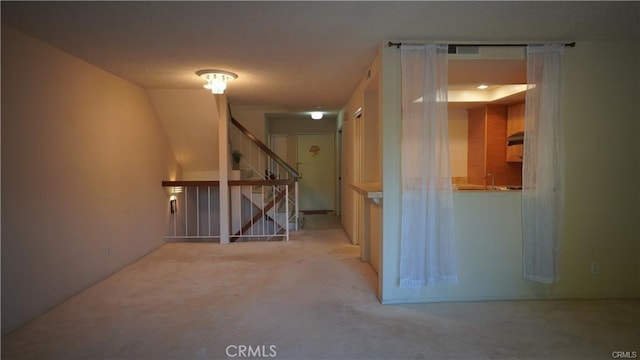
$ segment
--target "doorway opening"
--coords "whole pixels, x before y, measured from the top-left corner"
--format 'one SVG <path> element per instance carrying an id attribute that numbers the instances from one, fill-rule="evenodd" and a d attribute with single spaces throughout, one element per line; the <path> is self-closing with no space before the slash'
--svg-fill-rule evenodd
<path id="1" fill-rule="evenodd" d="M 337 224 L 342 226 L 336 215 L 338 210 L 339 195 L 337 189 L 339 182 L 337 153 L 340 147 L 336 144 L 337 131 L 336 122 L 336 116 L 326 115 L 320 120 L 313 120 L 306 114 L 267 114 L 267 131 L 270 147 L 277 154 L 293 167 L 299 173 L 299 205 L 301 220 L 301 226 L 307 229 L 314 228 L 330 228 Z"/>

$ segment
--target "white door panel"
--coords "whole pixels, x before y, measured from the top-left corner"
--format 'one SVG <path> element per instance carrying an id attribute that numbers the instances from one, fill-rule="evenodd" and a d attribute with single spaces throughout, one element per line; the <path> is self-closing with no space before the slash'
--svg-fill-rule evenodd
<path id="1" fill-rule="evenodd" d="M 335 210 L 335 178 L 334 174 L 335 170 L 335 154 L 334 134 L 305 134 L 297 136 L 297 165 L 299 173 L 301 177 L 299 185 L 299 205 L 301 211 L 320 210 Z"/>

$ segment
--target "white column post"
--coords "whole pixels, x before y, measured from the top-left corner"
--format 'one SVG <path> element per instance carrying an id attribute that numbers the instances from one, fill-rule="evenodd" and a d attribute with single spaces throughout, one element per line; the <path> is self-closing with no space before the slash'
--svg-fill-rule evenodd
<path id="1" fill-rule="evenodd" d="M 299 229 L 299 202 L 298 198 L 299 192 L 299 187 L 298 180 L 296 180 L 295 183 L 294 191 L 294 195 L 295 209 L 294 207 L 295 215 L 295 230 L 298 231 Z"/>
<path id="2" fill-rule="evenodd" d="M 218 151 L 219 155 L 219 193 L 220 215 L 220 244 L 228 244 L 230 241 L 230 228 L 229 230 L 230 220 L 229 188 L 228 179 L 229 169 L 228 131 L 229 117 L 227 105 L 227 100 L 225 95 L 215 95 L 218 109 L 218 130 L 219 134 L 218 139 L 219 147 Z"/>
<path id="3" fill-rule="evenodd" d="M 286 230 L 285 229 L 286 235 L 286 241 L 289 241 L 289 185 L 286 185 L 285 188 L 285 217 L 284 215 L 285 220 L 285 224 Z"/>

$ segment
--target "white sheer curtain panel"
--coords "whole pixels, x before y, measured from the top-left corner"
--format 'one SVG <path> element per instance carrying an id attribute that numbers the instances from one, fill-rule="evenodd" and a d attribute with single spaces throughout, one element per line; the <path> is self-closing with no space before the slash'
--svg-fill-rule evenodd
<path id="1" fill-rule="evenodd" d="M 447 45 L 428 44 L 430 45 L 401 45 L 402 87 L 402 138 L 401 142 L 402 160 L 402 209 L 400 276 L 400 287 L 417 288 L 439 284 L 457 284 L 457 279 L 454 240 L 452 191 L 449 156 L 447 98 Z"/>
<path id="2" fill-rule="evenodd" d="M 528 45 L 527 50 L 527 77 L 529 88 L 526 95 L 525 116 L 525 132 L 523 166 L 522 217 L 523 225 L 523 278 L 543 283 L 553 283 L 559 280 L 559 264 L 564 198 L 563 184 L 564 179 L 563 125 L 560 116 L 562 92 L 562 57 L 565 45 Z"/>

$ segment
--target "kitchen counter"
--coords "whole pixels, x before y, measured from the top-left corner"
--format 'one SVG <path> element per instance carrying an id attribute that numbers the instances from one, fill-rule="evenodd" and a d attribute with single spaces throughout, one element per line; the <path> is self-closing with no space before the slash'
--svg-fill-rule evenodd
<path id="1" fill-rule="evenodd" d="M 484 192 L 502 192 L 519 191 L 523 190 L 521 186 L 496 186 L 491 190 L 491 186 L 485 187 L 484 185 L 468 184 L 453 184 L 453 191 L 466 192 L 470 191 L 473 192 L 481 191 Z"/>

